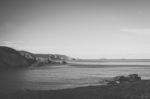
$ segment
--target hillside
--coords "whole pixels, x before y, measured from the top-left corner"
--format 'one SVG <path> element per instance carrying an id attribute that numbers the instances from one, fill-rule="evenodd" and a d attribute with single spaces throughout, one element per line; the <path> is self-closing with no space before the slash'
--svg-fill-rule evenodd
<path id="1" fill-rule="evenodd" d="M 55 54 L 35 54 L 25 51 L 18 51 L 12 48 L 3 46 L 0 46 L 0 68 L 8 68 L 23 67 L 38 66 L 50 65 L 50 64 L 54 65 L 52 64 L 64 64 L 68 61 L 74 59 L 65 55 Z"/>
<path id="2" fill-rule="evenodd" d="M 64 60 L 67 61 L 75 59 L 68 56 L 59 54 L 34 54 L 35 57 L 48 58 L 46 59 L 57 60 Z"/>
<path id="3" fill-rule="evenodd" d="M 19 53 L 23 56 L 28 60 L 29 60 L 29 61 L 32 65 L 33 66 L 42 66 L 47 65 L 62 64 L 66 64 L 68 60 L 69 62 L 70 60 L 74 59 L 65 55 L 55 54 L 37 54 L 33 53 L 35 54 L 25 51 L 19 51 Z"/>
<path id="4" fill-rule="evenodd" d="M 22 55 L 21 56 L 19 52 L 14 49 L 7 47 L 1 46 L 0 49 L 0 68 L 11 68 L 24 67 L 28 67 L 30 64 L 29 60 L 28 60 L 24 57 Z"/>

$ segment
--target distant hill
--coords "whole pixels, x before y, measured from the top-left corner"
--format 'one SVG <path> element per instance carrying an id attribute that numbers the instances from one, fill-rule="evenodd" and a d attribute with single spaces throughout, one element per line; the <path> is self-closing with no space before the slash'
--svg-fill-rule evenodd
<path id="1" fill-rule="evenodd" d="M 52 65 L 55 64 L 64 64 L 68 63 L 66 61 L 72 60 L 74 59 L 65 55 L 55 54 L 35 54 L 25 51 L 18 51 L 12 48 L 3 46 L 0 46 L 0 68 L 12 68 L 25 67 L 36 66 L 40 66 L 52 64 Z"/>
<path id="2" fill-rule="evenodd" d="M 150 59 L 76 59 L 77 62 L 150 62 Z"/>
<path id="3" fill-rule="evenodd" d="M 36 61 L 36 56 L 35 58 L 34 54 L 31 53 L 26 51 L 18 51 L 21 55 L 27 59 L 30 64 L 34 64 Z"/>
<path id="4" fill-rule="evenodd" d="M 68 60 L 69 61 L 75 59 L 70 57 L 69 56 L 57 54 L 35 54 L 28 52 L 24 51 L 20 51 L 20 54 L 25 57 L 29 60 L 31 61 L 29 62 L 33 62 L 32 66 L 40 66 L 52 64 L 66 64 Z"/>
<path id="5" fill-rule="evenodd" d="M 41 66 L 48 65 L 52 64 L 50 65 L 57 64 L 66 64 L 68 60 L 69 61 L 74 60 L 74 58 L 69 57 L 69 56 L 57 54 L 40 54 L 32 53 L 25 51 L 19 51 L 19 53 L 27 59 L 32 65 L 33 66 Z"/>
<path id="6" fill-rule="evenodd" d="M 24 67 L 28 67 L 30 64 L 29 60 L 28 60 L 24 57 L 17 51 L 14 49 L 8 47 L 2 46 L 0 48 L 0 68 L 11 68 Z"/>
<path id="7" fill-rule="evenodd" d="M 35 58 L 36 57 L 49 58 L 49 59 L 54 60 L 66 60 L 67 61 L 75 59 L 73 58 L 65 55 L 55 54 L 34 54 Z"/>

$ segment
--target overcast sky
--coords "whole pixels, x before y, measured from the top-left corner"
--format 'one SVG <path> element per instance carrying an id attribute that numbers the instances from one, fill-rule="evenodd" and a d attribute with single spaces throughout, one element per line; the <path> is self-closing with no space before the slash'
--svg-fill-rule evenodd
<path id="1" fill-rule="evenodd" d="M 35 53 L 50 53 L 65 54 L 73 57 L 80 58 L 150 58 L 150 0 L 0 0 L 0 45 L 13 47 L 20 50 L 24 50 L 29 51 Z"/>

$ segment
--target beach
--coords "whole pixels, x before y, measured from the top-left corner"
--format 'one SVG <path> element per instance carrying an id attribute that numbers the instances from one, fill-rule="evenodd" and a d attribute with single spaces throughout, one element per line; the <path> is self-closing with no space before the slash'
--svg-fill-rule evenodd
<path id="1" fill-rule="evenodd" d="M 147 89 L 150 82 L 149 80 L 150 74 L 149 72 L 150 70 L 149 62 L 130 62 L 122 63 L 120 62 L 116 63 L 116 62 L 112 63 L 98 62 L 94 63 L 92 62 L 88 63 L 84 62 L 76 63 L 78 62 L 74 63 L 75 64 L 71 63 L 65 65 L 37 67 L 33 68 L 19 69 L 9 70 L 1 72 L 1 79 L 5 77 L 10 81 L 5 81 L 4 78 L 1 82 L 1 92 L 3 96 L 10 96 L 15 97 L 10 99 L 23 99 L 20 97 L 29 97 L 27 98 L 22 98 L 25 99 L 50 99 L 48 98 L 57 99 L 79 99 L 83 97 L 87 97 L 84 99 L 92 99 L 92 98 L 89 97 L 94 97 L 93 99 L 99 99 L 98 97 L 107 96 L 106 93 L 111 94 L 110 92 L 112 91 L 112 94 L 116 94 L 121 91 L 125 91 L 125 93 L 129 94 L 131 94 L 126 91 L 138 90 L 137 91 L 145 90 L 145 91 L 149 90 L 144 88 L 146 87 Z M 132 83 L 124 84 L 120 84 L 116 86 L 111 86 L 106 84 L 105 80 L 110 79 L 116 76 L 124 75 L 125 76 L 130 74 L 138 74 L 142 79 L 142 81 L 140 81 Z M 99 98 L 102 99 L 117 99 L 115 98 Z M 134 99 L 138 99 L 137 97 Z M 6 75 L 8 76 L 3 76 Z M 127 89 L 130 88 L 132 89 Z M 92 95 L 95 94 L 97 95 Z M 63 97 L 58 97 L 61 96 Z M 39 98 L 34 98 L 37 97 Z M 141 99 L 143 98 L 138 98 Z"/>

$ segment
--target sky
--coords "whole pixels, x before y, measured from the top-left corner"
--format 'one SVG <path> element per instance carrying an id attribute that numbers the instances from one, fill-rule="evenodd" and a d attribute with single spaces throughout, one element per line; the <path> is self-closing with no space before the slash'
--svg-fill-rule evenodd
<path id="1" fill-rule="evenodd" d="M 0 0 L 0 46 L 8 46 L 14 48 L 18 50 L 25 50 L 34 53 L 42 53 L 63 54 L 77 58 L 85 58 L 89 59 L 94 58 L 141 58 L 150 58 L 150 0 Z"/>

